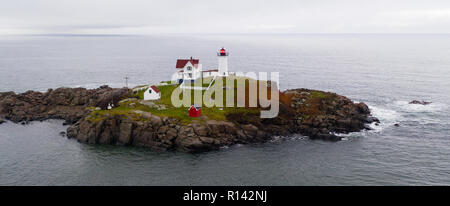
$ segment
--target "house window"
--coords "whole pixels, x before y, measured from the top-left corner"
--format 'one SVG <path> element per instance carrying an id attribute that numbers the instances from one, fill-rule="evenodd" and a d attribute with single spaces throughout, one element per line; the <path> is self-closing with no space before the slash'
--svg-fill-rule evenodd
<path id="1" fill-rule="evenodd" d="M 190 67 L 189 65 L 187 68 L 187 71 L 191 71 L 192 69 L 191 65 Z"/>
<path id="2" fill-rule="evenodd" d="M 187 74 L 189 75 L 189 78 L 192 78 L 192 73 Z"/>
<path id="3" fill-rule="evenodd" d="M 149 90 L 149 93 L 152 93 L 152 90 Z"/>

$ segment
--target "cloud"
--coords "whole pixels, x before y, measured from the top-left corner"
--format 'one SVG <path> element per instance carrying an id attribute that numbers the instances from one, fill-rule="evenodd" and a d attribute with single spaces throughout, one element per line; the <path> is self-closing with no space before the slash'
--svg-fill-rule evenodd
<path id="1" fill-rule="evenodd" d="M 267 0 L 263 1 L 255 0 L 195 0 L 191 1 L 179 0 L 79 0 L 75 1 L 67 0 L 1 0 L 0 13 L 0 34 L 35 34 L 58 33 L 99 34 L 143 34 L 166 33 L 359 33 L 428 32 L 450 32 L 450 2 L 439 0 L 431 2 L 424 0 L 371 1 L 367 0 L 342 0 L 338 1 L 330 0 L 317 1 L 311 0 Z"/>

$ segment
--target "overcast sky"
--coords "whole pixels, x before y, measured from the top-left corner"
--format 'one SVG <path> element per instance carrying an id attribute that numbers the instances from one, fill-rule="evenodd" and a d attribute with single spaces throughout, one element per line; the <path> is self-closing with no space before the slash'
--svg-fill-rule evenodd
<path id="1" fill-rule="evenodd" d="M 450 33 L 450 0 L 445 0 L 200 0 L 196 1 L 190 0 L 0 0 L 0 34 L 144 34 L 167 33 Z"/>

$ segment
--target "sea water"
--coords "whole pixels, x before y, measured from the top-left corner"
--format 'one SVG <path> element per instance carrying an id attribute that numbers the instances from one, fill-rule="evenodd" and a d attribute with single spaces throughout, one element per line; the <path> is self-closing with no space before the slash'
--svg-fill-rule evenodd
<path id="1" fill-rule="evenodd" d="M 275 71 L 280 73 L 280 86 L 283 90 L 300 87 L 323 90 L 345 95 L 354 101 L 368 104 L 373 114 L 381 120 L 381 124 L 372 126 L 373 130 L 342 135 L 345 141 L 333 142 L 311 140 L 303 136 L 274 137 L 270 142 L 259 144 L 237 145 L 210 152 L 198 154 L 189 154 L 178 152 L 154 152 L 144 148 L 83 144 L 58 134 L 66 129 L 58 119 L 24 125 L 8 122 L 0 125 L 0 185 L 442 185 L 450 185 L 450 35 L 376 34 L 324 34 L 280 35 L 259 34 L 255 35 L 220 35 L 120 36 L 0 36 L 0 91 L 23 92 L 29 90 L 45 91 L 49 88 L 66 87 L 84 87 L 93 88 L 106 84 L 116 88 L 125 86 L 125 77 L 129 77 L 129 86 L 153 83 L 169 79 L 174 72 L 176 59 L 193 57 L 200 59 L 204 69 L 215 69 L 217 65 L 216 51 L 223 46 L 229 50 L 229 70 L 246 72 Z M 407 103 L 412 100 L 432 101 L 431 105 L 412 105 Z"/>

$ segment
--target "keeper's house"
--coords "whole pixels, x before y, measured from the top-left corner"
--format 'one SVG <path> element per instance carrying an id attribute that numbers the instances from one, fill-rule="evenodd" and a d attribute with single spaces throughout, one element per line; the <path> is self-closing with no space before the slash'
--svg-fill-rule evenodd
<path id="1" fill-rule="evenodd" d="M 176 63 L 176 69 L 178 69 L 178 79 L 179 83 L 186 82 L 191 82 L 196 80 L 196 79 L 201 77 L 202 69 L 201 63 L 200 65 L 199 63 L 199 59 L 193 59 L 192 57 L 189 59 L 178 59 Z"/>
<path id="2" fill-rule="evenodd" d="M 159 89 L 155 86 L 153 85 L 149 87 L 144 93 L 144 100 L 157 100 L 161 98 L 161 94 Z"/>

